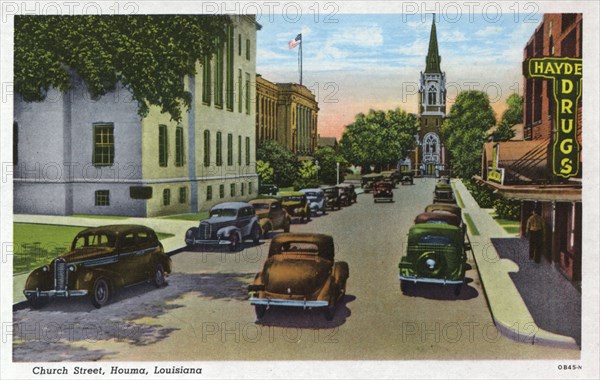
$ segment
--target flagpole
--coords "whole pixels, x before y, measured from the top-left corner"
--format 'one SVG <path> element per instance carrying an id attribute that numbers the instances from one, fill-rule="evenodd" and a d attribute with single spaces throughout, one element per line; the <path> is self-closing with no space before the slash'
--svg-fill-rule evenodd
<path id="1" fill-rule="evenodd" d="M 303 81 L 302 74 L 303 69 L 302 64 L 302 49 L 303 41 L 301 38 L 301 41 L 299 49 L 299 60 L 300 78 L 300 84 L 301 86 Z"/>

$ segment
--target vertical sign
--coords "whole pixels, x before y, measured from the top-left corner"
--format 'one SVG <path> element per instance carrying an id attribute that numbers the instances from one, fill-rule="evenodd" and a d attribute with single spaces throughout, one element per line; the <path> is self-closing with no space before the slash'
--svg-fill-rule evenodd
<path id="1" fill-rule="evenodd" d="M 577 109 L 582 90 L 582 59 L 576 58 L 544 57 L 540 58 L 530 58 L 523 63 L 523 75 L 532 78 L 542 78 L 552 80 L 556 114 L 556 136 L 553 147 L 552 158 L 552 165 L 554 175 L 566 178 L 577 176 L 580 170 L 579 159 L 581 148 L 577 140 Z"/>

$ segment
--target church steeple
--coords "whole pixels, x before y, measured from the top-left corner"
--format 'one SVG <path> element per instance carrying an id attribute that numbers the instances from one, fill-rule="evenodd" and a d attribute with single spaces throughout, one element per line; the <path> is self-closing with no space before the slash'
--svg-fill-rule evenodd
<path id="1" fill-rule="evenodd" d="M 425 73 L 441 73 L 440 63 L 441 61 L 441 56 L 439 55 L 438 48 L 436 29 L 435 20 L 435 14 L 433 14 L 433 20 L 430 34 L 429 47 L 428 53 L 426 59 L 426 66 Z"/>

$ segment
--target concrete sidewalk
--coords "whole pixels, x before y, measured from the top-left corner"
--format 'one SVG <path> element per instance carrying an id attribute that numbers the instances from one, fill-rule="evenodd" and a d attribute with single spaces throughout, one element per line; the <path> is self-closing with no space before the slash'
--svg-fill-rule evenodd
<path id="1" fill-rule="evenodd" d="M 468 213 L 479 231 L 479 235 L 470 234 L 474 257 L 485 294 L 494 321 L 498 330 L 504 335 L 516 341 L 534 344 L 539 344 L 580 350 L 574 338 L 549 332 L 539 327 L 535 322 L 523 299 L 509 273 L 519 271 L 519 265 L 512 260 L 500 258 L 491 240 L 493 238 L 507 238 L 516 236 L 507 233 L 490 215 L 489 210 L 481 209 L 460 180 L 452 180 L 455 189 L 459 194 L 464 204 L 463 215 Z"/>
<path id="2" fill-rule="evenodd" d="M 173 236 L 161 241 L 166 252 L 172 252 L 181 249 L 185 247 L 185 234 L 188 228 L 195 226 L 198 222 L 157 218 L 135 218 L 135 217 L 123 219 L 92 218 L 65 216 L 14 214 L 13 223 L 28 223 L 75 226 L 93 227 L 112 224 L 137 224 L 144 225 L 151 228 L 157 232 L 172 234 Z M 29 273 L 25 273 L 13 277 L 13 305 L 26 300 L 23 294 L 24 285 Z"/>

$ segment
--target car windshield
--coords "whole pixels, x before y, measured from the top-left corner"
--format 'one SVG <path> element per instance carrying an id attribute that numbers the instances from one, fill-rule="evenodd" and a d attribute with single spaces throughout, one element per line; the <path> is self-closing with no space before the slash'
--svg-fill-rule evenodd
<path id="1" fill-rule="evenodd" d="M 282 198 L 284 202 L 285 201 L 294 201 L 299 202 L 303 200 L 303 197 L 301 196 L 286 196 Z"/>
<path id="2" fill-rule="evenodd" d="M 309 197 L 316 198 L 318 195 L 318 193 L 316 192 L 305 192 L 306 196 Z"/>
<path id="3" fill-rule="evenodd" d="M 454 242 L 453 241 L 450 237 L 439 235 L 424 235 L 419 238 L 419 243 L 423 244 L 438 245 L 450 245 Z"/>
<path id="4" fill-rule="evenodd" d="M 93 248 L 106 247 L 111 248 L 115 246 L 116 240 L 115 236 L 104 233 L 89 233 L 87 234 L 80 235 L 75 238 L 73 245 L 73 249 L 82 249 Z"/>
<path id="5" fill-rule="evenodd" d="M 216 209 L 212 209 L 210 212 L 210 216 L 213 217 L 233 217 L 237 215 L 237 209 L 222 208 L 218 208 Z"/>
<path id="6" fill-rule="evenodd" d="M 255 210 L 259 210 L 268 209 L 270 208 L 270 205 L 266 203 L 254 203 L 252 204 Z"/>

